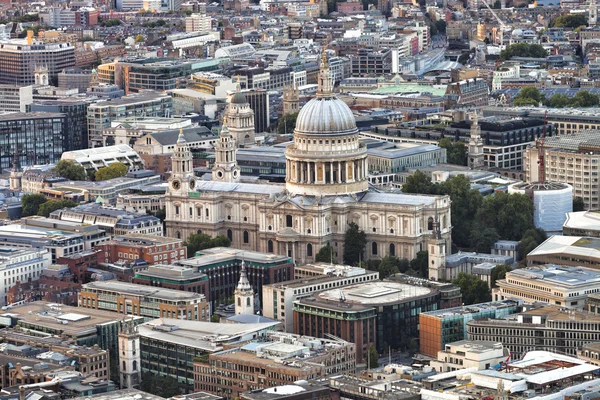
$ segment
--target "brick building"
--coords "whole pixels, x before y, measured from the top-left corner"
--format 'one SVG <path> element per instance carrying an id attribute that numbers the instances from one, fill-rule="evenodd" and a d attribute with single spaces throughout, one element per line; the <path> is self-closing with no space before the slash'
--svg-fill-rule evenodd
<path id="1" fill-rule="evenodd" d="M 476 106 L 487 106 L 489 99 L 489 88 L 487 83 L 485 80 L 478 78 L 468 79 L 454 83 L 448 84 L 444 98 L 446 104 L 446 108 L 451 108 L 455 105 Z"/>
<path id="2" fill-rule="evenodd" d="M 112 240 L 96 247 L 100 252 L 98 259 L 100 263 L 130 262 L 131 261 L 142 260 L 150 264 L 171 264 L 187 258 L 187 249 L 183 244 L 183 240 L 174 238 L 139 234 L 137 235 L 117 236 Z"/>
<path id="3" fill-rule="evenodd" d="M 55 263 L 68 266 L 71 274 L 73 277 L 73 282 L 81 284 L 89 282 L 91 277 L 92 272 L 90 270 L 98 267 L 98 259 L 100 251 L 101 250 L 95 249 L 93 250 L 81 252 L 68 256 L 59 257 Z"/>

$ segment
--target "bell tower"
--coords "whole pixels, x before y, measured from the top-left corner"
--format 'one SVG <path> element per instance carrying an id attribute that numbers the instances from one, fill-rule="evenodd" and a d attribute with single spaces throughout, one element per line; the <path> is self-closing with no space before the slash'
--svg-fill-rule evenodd
<path id="1" fill-rule="evenodd" d="M 446 279 L 445 273 L 446 253 L 446 240 L 442 238 L 439 220 L 437 213 L 434 220 L 432 237 L 428 243 L 428 256 L 429 274 L 428 278 L 432 280 L 438 281 L 441 279 Z"/>
<path id="2" fill-rule="evenodd" d="M 140 337 L 136 327 L 134 326 L 132 321 L 124 323 L 123 329 L 118 336 L 118 342 L 119 360 L 121 365 L 119 365 L 120 379 L 120 387 L 123 389 L 139 388 L 141 381 L 140 348 Z"/>
<path id="3" fill-rule="evenodd" d="M 243 259 L 242 262 L 240 275 L 240 279 L 234 294 L 235 298 L 235 315 L 244 314 L 254 314 L 254 293 L 252 288 L 248 280 L 246 272 L 245 263 Z"/>
<path id="4" fill-rule="evenodd" d="M 254 113 L 245 95 L 241 91 L 241 87 L 239 81 L 238 82 L 236 90 L 230 98 L 229 104 L 225 113 L 225 116 L 228 122 L 228 127 L 231 135 L 235 138 L 237 146 L 242 147 L 246 145 L 251 145 L 255 144 L 255 134 Z"/>
<path id="5" fill-rule="evenodd" d="M 15 152 L 14 156 L 13 167 L 11 170 L 9 177 L 9 188 L 14 191 L 19 191 L 22 187 L 22 180 L 23 172 L 20 167 L 17 154 Z"/>
<path id="6" fill-rule="evenodd" d="M 283 94 L 283 116 L 290 114 L 299 113 L 299 90 L 295 81 L 292 86 L 284 89 Z"/>
<path id="7" fill-rule="evenodd" d="M 174 151 L 171 156 L 172 162 L 171 175 L 169 179 L 169 187 L 168 192 L 172 194 L 187 194 L 190 190 L 194 190 L 196 185 L 193 169 L 193 158 L 190 149 L 186 142 L 183 132 L 183 128 L 181 127 Z"/>
<path id="8" fill-rule="evenodd" d="M 240 170 L 236 160 L 236 142 L 234 138 L 230 133 L 227 124 L 226 119 L 224 119 L 219 139 L 215 144 L 215 163 L 212 169 L 212 181 L 231 182 L 240 182 Z"/>
<path id="9" fill-rule="evenodd" d="M 478 118 L 477 113 L 474 113 L 470 131 L 470 138 L 468 150 L 468 165 L 470 169 L 479 169 L 484 167 L 483 142 L 481 136 L 481 129 L 478 122 Z"/>

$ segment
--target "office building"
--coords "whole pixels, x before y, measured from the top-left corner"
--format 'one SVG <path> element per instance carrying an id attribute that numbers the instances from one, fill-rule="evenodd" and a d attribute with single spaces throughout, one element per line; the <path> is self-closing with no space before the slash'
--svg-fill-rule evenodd
<path id="1" fill-rule="evenodd" d="M 325 385 L 313 383 L 296 382 L 290 385 L 285 385 L 268 388 L 262 390 L 258 389 L 251 392 L 240 393 L 240 400 L 303 400 L 307 399 L 322 400 L 332 400 L 332 392 L 330 388 Z"/>
<path id="2" fill-rule="evenodd" d="M 470 368 L 476 368 L 476 370 L 484 370 L 492 368 L 503 362 L 507 359 L 509 354 L 501 342 L 472 341 L 468 340 L 463 340 L 446 344 L 443 350 L 439 351 L 437 355 L 437 359 L 430 361 L 430 366 L 440 373 Z"/>
<path id="3" fill-rule="evenodd" d="M 148 319 L 163 318 L 184 319 L 192 321 L 210 321 L 210 309 L 205 300 L 205 295 L 169 289 L 158 288 L 112 280 L 91 282 L 83 285 L 78 297 L 78 303 L 79 307 L 116 312 L 120 314 L 141 316 Z"/>
<path id="4" fill-rule="evenodd" d="M 151 215 L 130 213 L 122 210 L 106 207 L 96 203 L 88 203 L 76 207 L 57 210 L 50 214 L 50 219 L 95 225 L 100 227 L 112 236 L 127 235 L 148 235 L 157 237 L 161 237 L 163 233 L 162 224 L 159 218 Z"/>
<path id="5" fill-rule="evenodd" d="M 18 283 L 35 281 L 52 262 L 50 252 L 46 249 L 33 249 L 12 247 L 0 247 L 0 279 L 0 306 L 7 306 L 7 295 L 9 290 Z"/>
<path id="6" fill-rule="evenodd" d="M 489 89 L 487 81 L 478 77 L 473 79 L 469 79 L 454 83 L 448 84 L 444 97 L 444 101 L 448 109 L 455 105 L 470 106 L 474 106 L 479 107 L 487 105 L 489 100 Z"/>
<path id="7" fill-rule="evenodd" d="M 173 265 L 167 265 L 155 264 L 136 272 L 133 279 L 133 283 L 150 286 L 178 290 L 189 292 L 199 293 L 205 295 L 210 293 L 208 275 L 196 271 L 192 268 Z"/>
<path id="8" fill-rule="evenodd" d="M 473 338 L 467 335 L 466 322 L 472 320 L 482 318 L 500 318 L 518 312 L 518 303 L 514 301 L 507 300 L 503 301 L 475 304 L 471 305 L 426 312 L 419 314 L 419 322 L 420 352 L 431 357 L 437 357 L 438 352 L 445 349 L 446 344 L 462 340 L 487 340 L 502 341 L 498 339 L 478 338 Z"/>
<path id="9" fill-rule="evenodd" d="M 570 308 L 583 309 L 589 294 L 600 293 L 600 271 L 588 268 L 553 265 L 539 265 L 511 271 L 506 273 L 506 279 L 496 281 L 497 287 L 492 290 L 492 298 L 496 301 L 508 299 L 519 300 L 527 302 L 540 302 Z"/>
<path id="10" fill-rule="evenodd" d="M 269 93 L 265 90 L 246 90 L 244 94 L 251 110 L 254 112 L 254 133 L 261 133 L 268 132 L 268 128 L 270 127 L 270 116 Z"/>
<path id="11" fill-rule="evenodd" d="M 358 283 L 341 288 L 330 288 L 325 285 L 326 290 L 298 300 L 294 301 L 294 333 L 320 337 L 330 334 L 356 344 L 357 361 L 365 361 L 370 346 L 375 346 L 381 354 L 389 347 L 400 348 L 402 342 L 418 335 L 419 314 L 428 311 L 439 310 L 439 292 L 434 288 L 412 285 L 391 281 L 368 281 L 366 276 L 358 276 Z"/>
<path id="12" fill-rule="evenodd" d="M 69 160 L 85 168 L 87 173 L 94 173 L 99 169 L 111 165 L 112 163 L 119 162 L 126 165 L 130 171 L 136 171 L 144 168 L 143 160 L 139 156 L 132 148 L 125 144 L 110 146 L 94 149 L 84 149 L 64 152 L 60 160 Z"/>
<path id="13" fill-rule="evenodd" d="M 185 22 L 186 32 L 199 32 L 206 33 L 212 30 L 212 18 L 205 14 L 193 14 L 190 16 L 185 18 Z"/>
<path id="14" fill-rule="evenodd" d="M 350 54 L 349 56 L 352 70 L 352 76 L 357 77 L 362 77 L 371 75 L 380 76 L 392 73 L 392 54 L 391 50 L 385 49 L 386 50 L 375 51 L 363 48 L 359 48 L 355 54 Z"/>
<path id="15" fill-rule="evenodd" d="M 293 304 L 295 300 L 309 296 L 325 288 L 339 288 L 341 291 L 345 287 L 363 282 L 371 282 L 379 280 L 379 273 L 368 271 L 362 268 L 337 265 L 321 264 L 328 272 L 320 276 L 315 276 L 310 278 L 298 277 L 297 275 L 295 280 L 286 281 L 263 286 L 262 305 L 262 313 L 265 317 L 280 321 L 282 322 L 283 327 L 286 332 L 293 332 Z"/>
<path id="16" fill-rule="evenodd" d="M 58 87 L 65 89 L 72 89 L 77 88 L 79 91 L 79 93 L 86 93 L 86 92 L 90 86 L 90 82 L 92 81 L 93 71 L 91 70 L 85 70 L 77 68 L 70 69 L 66 69 L 58 73 Z"/>
<path id="17" fill-rule="evenodd" d="M 527 255 L 527 263 L 529 266 L 551 264 L 579 267 L 581 266 L 596 270 L 600 269 L 600 239 L 594 237 L 562 236 L 555 235 L 550 237 Z"/>
<path id="18" fill-rule="evenodd" d="M 79 99 L 65 99 L 56 100 L 36 100 L 26 108 L 30 112 L 55 113 L 63 114 L 66 117 L 63 123 L 63 147 L 65 152 L 70 151 L 84 149 L 88 149 L 88 133 L 87 110 L 89 103 L 88 101 Z"/>
<path id="19" fill-rule="evenodd" d="M 600 343 L 589 343 L 582 346 L 578 348 L 577 353 L 577 358 L 586 362 L 590 364 L 595 365 L 600 367 Z"/>
<path id="20" fill-rule="evenodd" d="M 245 392 L 269 388 L 280 385 L 290 385 L 295 382 L 328 377 L 328 376 L 354 372 L 356 367 L 355 344 L 338 340 L 320 339 L 277 332 L 267 332 L 260 342 L 253 342 L 240 346 L 210 354 L 206 362 L 194 362 L 194 390 L 212 393 L 228 398 L 238 397 Z M 217 379 L 221 376 L 228 376 L 230 379 Z"/>
<path id="21" fill-rule="evenodd" d="M 187 259 L 187 249 L 182 240 L 165 237 L 159 235 L 137 234 L 131 233 L 124 236 L 116 236 L 111 240 L 95 247 L 101 250 L 100 258 L 100 262 L 114 263 L 123 261 L 142 260 L 149 264 L 170 264 L 179 260 L 183 260 Z M 103 222 L 106 219 L 102 218 Z"/>
<path id="22" fill-rule="evenodd" d="M 75 47 L 68 42 L 53 43 L 33 42 L 32 37 L 33 31 L 29 31 L 32 35 L 26 39 L 13 39 L 0 43 L 0 84 L 6 84 L 24 86 L 35 84 L 35 78 L 34 73 L 36 68 L 42 66 L 47 69 L 48 78 L 50 83 L 56 82 L 58 73 L 65 69 L 72 68 L 75 66 Z"/>
<path id="23" fill-rule="evenodd" d="M 108 101 L 102 101 L 92 104 L 88 107 L 88 123 L 89 143 L 91 147 L 101 147 L 103 142 L 102 139 L 102 133 L 105 129 L 110 128 L 112 121 L 126 117 L 167 117 L 171 115 L 173 106 L 172 99 L 169 95 L 153 91 L 143 91 L 143 92 Z"/>
<path id="24" fill-rule="evenodd" d="M 600 132 L 596 130 L 584 130 L 572 135 L 563 135 L 546 138 L 544 146 L 544 159 L 545 163 L 544 174 L 544 181 L 567 183 L 573 187 L 573 196 L 583 198 L 586 209 L 597 209 L 599 205 L 599 183 L 597 175 L 600 162 L 600 155 L 595 151 L 597 138 Z M 540 180 L 538 163 L 539 157 L 539 147 L 528 147 L 525 152 L 525 168 L 527 181 L 532 182 Z"/>
<path id="25" fill-rule="evenodd" d="M 476 267 L 483 264 L 488 265 L 490 264 L 494 266 L 499 265 L 511 265 L 515 261 L 512 255 L 507 255 L 489 254 L 473 252 L 463 252 L 459 251 L 458 253 L 450 254 L 445 257 L 445 280 L 451 281 L 457 277 L 462 272 L 469 274 L 475 273 Z M 479 271 L 480 275 L 483 271 Z"/>
<path id="26" fill-rule="evenodd" d="M 253 340 L 259 340 L 265 337 L 267 332 L 274 329 L 279 323 L 222 324 L 200 321 L 162 318 L 153 320 L 138 327 L 140 338 L 141 367 L 143 372 L 165 375 L 177 379 L 179 388 L 186 393 L 195 392 L 194 363 L 202 360 L 205 362 L 209 359 L 209 355 L 232 347 L 233 343 L 237 344 Z"/>
<path id="27" fill-rule="evenodd" d="M 594 211 L 581 211 L 579 212 L 570 212 L 566 213 L 566 219 L 562 228 L 563 235 L 568 236 L 574 236 L 593 237 L 600 238 L 600 215 Z"/>
<path id="28" fill-rule="evenodd" d="M 504 318 L 483 317 L 464 322 L 469 340 L 501 341 L 512 354 L 512 359 L 519 359 L 526 353 L 532 351 L 549 351 L 567 355 L 575 356 L 578 347 L 588 343 L 600 341 L 600 315 L 571 310 L 568 311 L 558 306 L 547 306 L 540 308 L 534 309 Z"/>
<path id="29" fill-rule="evenodd" d="M 64 129 L 66 122 L 65 114 L 38 112 L 22 113 L 16 112 L 12 113 L 0 114 L 0 162 L 0 172 L 12 167 L 16 158 L 19 166 L 23 167 L 38 164 L 54 164 L 58 162 L 64 150 Z"/>
<path id="30" fill-rule="evenodd" d="M 27 112 L 27 106 L 33 102 L 33 86 L 20 86 L 12 84 L 0 84 L 0 112 L 20 112 L 22 113 Z"/>
<path id="31" fill-rule="evenodd" d="M 222 98 L 226 98 L 229 92 L 236 90 L 236 84 L 230 77 L 212 72 L 196 72 L 191 75 L 191 80 L 188 87 L 193 90 L 212 95 Z"/>
<path id="32" fill-rule="evenodd" d="M 178 264 L 183 266 L 190 267 L 196 272 L 204 273 L 208 276 L 210 293 L 207 293 L 207 298 L 215 307 L 215 301 L 222 297 L 229 297 L 233 295 L 240 278 L 241 262 L 245 262 L 248 279 L 254 292 L 258 294 L 260 301 L 262 301 L 262 291 L 263 285 L 294 279 L 294 269 L 293 262 L 289 257 L 229 248 L 218 247 L 198 251 L 195 257 L 185 260 L 180 260 Z"/>
<path id="33" fill-rule="evenodd" d="M 417 169 L 420 167 L 431 166 L 439 164 L 446 163 L 446 150 L 434 145 L 402 144 L 396 144 L 388 143 L 369 148 L 367 152 L 367 157 L 369 173 L 376 179 L 378 175 L 387 174 L 392 174 L 405 171 L 408 169 Z"/>

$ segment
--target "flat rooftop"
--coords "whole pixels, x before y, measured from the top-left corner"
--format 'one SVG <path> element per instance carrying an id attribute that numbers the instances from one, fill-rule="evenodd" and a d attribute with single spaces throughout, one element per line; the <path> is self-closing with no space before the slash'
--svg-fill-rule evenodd
<path id="1" fill-rule="evenodd" d="M 164 400 L 164 397 L 156 396 L 151 394 L 140 390 L 134 389 L 124 389 L 120 390 L 112 391 L 111 392 L 85 396 L 86 399 L 101 400 Z"/>
<path id="2" fill-rule="evenodd" d="M 219 247 L 198 251 L 201 255 L 185 260 L 179 261 L 179 264 L 195 267 L 202 267 L 211 265 L 218 263 L 235 260 L 240 260 L 244 259 L 246 263 L 251 262 L 266 264 L 264 263 L 279 263 L 292 262 L 289 257 L 268 253 L 264 253 L 251 251 L 247 251 L 231 248 Z"/>
<path id="3" fill-rule="evenodd" d="M 465 350 L 474 353 L 484 353 L 503 347 L 503 344 L 500 342 L 486 341 L 464 340 L 454 342 L 450 343 L 447 343 L 446 346 L 458 347 L 461 350 Z"/>
<path id="4" fill-rule="evenodd" d="M 457 307 L 444 309 L 422 313 L 424 315 L 435 316 L 441 318 L 451 317 L 455 316 L 466 315 L 481 312 L 488 310 L 501 309 L 509 307 L 516 307 L 519 303 L 515 301 L 511 300 L 502 300 L 504 301 L 489 302 Z"/>
<path id="5" fill-rule="evenodd" d="M 596 283 L 600 283 L 600 271 L 581 267 L 562 266 L 550 264 L 543 266 L 536 266 L 513 270 L 508 273 L 509 277 L 544 281 L 555 286 L 559 286 L 571 288 Z"/>
<path id="6" fill-rule="evenodd" d="M 152 298 L 168 301 L 191 301 L 193 300 L 204 301 L 205 297 L 203 294 L 163 288 L 123 282 L 115 280 L 111 280 L 107 281 L 100 281 L 92 282 L 82 285 L 82 291 L 95 291 L 116 292 L 132 296 Z"/>
<path id="7" fill-rule="evenodd" d="M 554 235 L 550 237 L 527 255 L 528 257 L 532 256 L 555 255 L 562 253 L 587 257 L 592 258 L 600 258 L 600 238 L 591 237 L 565 236 Z"/>
<path id="8" fill-rule="evenodd" d="M 563 225 L 563 228 L 580 229 L 584 230 L 589 231 L 589 230 L 596 231 L 600 230 L 600 212 L 596 211 L 582 211 L 578 212 L 572 212 L 566 213 L 566 220 Z"/>
<path id="9" fill-rule="evenodd" d="M 125 318 L 137 320 L 143 317 L 127 316 L 114 312 L 84 308 L 66 306 L 59 304 L 42 301 L 36 301 L 21 305 L 13 306 L 7 310 L 3 311 L 0 316 L 12 317 L 28 324 L 45 328 L 66 334 L 73 337 L 85 337 L 96 333 L 96 326 L 108 323 L 114 323 Z"/>

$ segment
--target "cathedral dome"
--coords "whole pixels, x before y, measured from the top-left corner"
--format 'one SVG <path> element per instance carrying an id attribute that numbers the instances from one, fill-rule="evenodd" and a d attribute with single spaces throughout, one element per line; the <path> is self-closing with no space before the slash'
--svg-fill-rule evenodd
<path id="1" fill-rule="evenodd" d="M 247 102 L 245 95 L 239 90 L 235 92 L 231 99 L 230 103 L 233 104 L 246 104 Z"/>
<path id="2" fill-rule="evenodd" d="M 299 113 L 297 118 L 295 132 L 303 134 L 323 134 L 328 135 L 351 134 L 355 134 L 357 130 L 355 119 L 352 112 L 345 102 L 333 96 L 319 97 L 314 98 L 304 105 Z"/>

